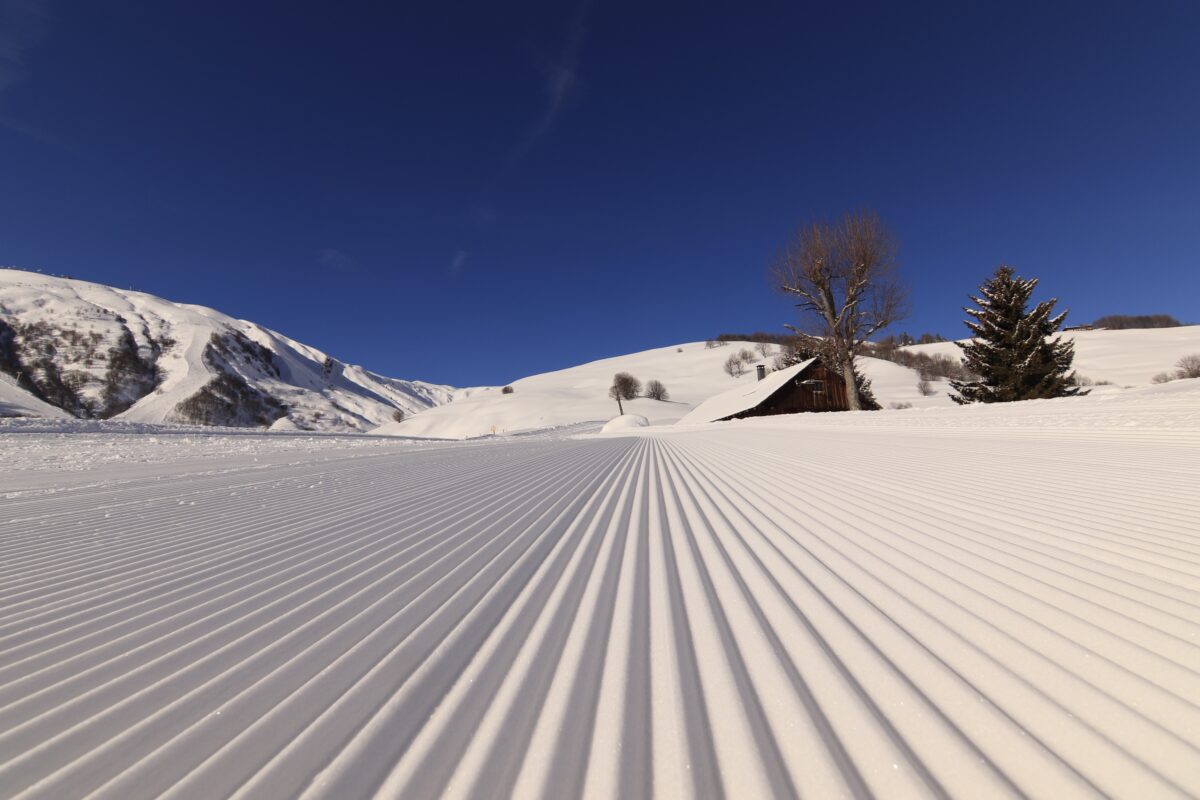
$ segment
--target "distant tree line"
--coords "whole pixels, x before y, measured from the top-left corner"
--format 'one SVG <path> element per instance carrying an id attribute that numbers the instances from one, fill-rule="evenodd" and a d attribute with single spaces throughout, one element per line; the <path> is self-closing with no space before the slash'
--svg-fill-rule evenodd
<path id="1" fill-rule="evenodd" d="M 794 343 L 799 338 L 796 334 L 756 331 L 752 333 L 721 333 L 711 342 L 739 342 L 743 341 L 783 345 Z M 903 347 L 918 344 L 922 345 L 948 341 L 942 334 L 926 332 L 914 337 L 905 331 L 897 335 L 890 335 L 877 340 L 876 345 L 888 347 Z"/>
<path id="2" fill-rule="evenodd" d="M 1130 329 L 1146 329 L 1180 327 L 1184 324 L 1172 316 L 1167 314 L 1135 315 L 1121 315 L 1110 315 L 1099 318 L 1092 323 L 1092 327 L 1115 330 Z"/>

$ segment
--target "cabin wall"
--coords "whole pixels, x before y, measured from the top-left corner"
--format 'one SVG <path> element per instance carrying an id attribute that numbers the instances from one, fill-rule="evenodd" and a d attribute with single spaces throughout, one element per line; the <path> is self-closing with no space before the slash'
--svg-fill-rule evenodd
<path id="1" fill-rule="evenodd" d="M 841 376 L 818 362 L 802 372 L 794 380 L 783 387 L 758 406 L 736 415 L 735 418 L 739 418 L 808 412 L 841 411 L 850 410 L 845 383 Z M 820 393 L 814 392 L 812 388 L 801 383 L 806 380 L 821 380 L 824 385 L 824 391 Z"/>

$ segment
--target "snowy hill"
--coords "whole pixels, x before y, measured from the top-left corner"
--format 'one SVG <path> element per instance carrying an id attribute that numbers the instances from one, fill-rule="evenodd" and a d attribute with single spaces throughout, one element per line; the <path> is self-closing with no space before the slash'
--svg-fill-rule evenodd
<path id="1" fill-rule="evenodd" d="M 606 421 L 618 415 L 618 406 L 607 394 L 615 372 L 629 372 L 644 383 L 655 378 L 666 385 L 670 396 L 666 402 L 641 397 L 623 402 L 624 413 L 646 417 L 652 426 L 671 425 L 703 401 L 742 383 L 748 386 L 757 380 L 755 367 L 759 364 L 771 365 L 779 348 L 773 346 L 770 354 L 764 357 L 751 342 L 731 342 L 725 347 L 707 348 L 701 341 L 603 359 L 567 369 L 523 378 L 512 383 L 512 394 L 504 394 L 500 386 L 459 390 L 451 403 L 421 413 L 402 422 L 385 424 L 375 432 L 380 434 L 460 439 Z M 912 369 L 878 359 L 863 359 L 863 367 L 881 404 L 908 403 L 918 408 L 951 404 L 943 389 L 934 397 L 925 397 L 917 390 L 918 374 Z M 723 370 L 724 361 L 744 348 L 754 354 L 743 375 L 734 379 Z"/>
<path id="2" fill-rule="evenodd" d="M 14 377 L 0 371 L 0 418 L 21 417 L 39 417 L 58 418 L 71 416 L 60 409 L 50 405 L 39 399 L 20 387 Z"/>
<path id="3" fill-rule="evenodd" d="M 145 293 L 11 269 L 0 271 L 0 416 L 44 416 L 65 413 L 82 418 L 109 418 L 148 423 L 178 423 L 332 431 L 365 431 L 391 419 L 397 410 L 412 414 L 448 400 L 452 389 L 440 385 L 388 378 L 338 361 L 318 350 L 250 322 L 234 319 L 209 308 L 171 302 Z"/>
<path id="4" fill-rule="evenodd" d="M 1148 386 L 1156 374 L 1174 372 L 1176 363 L 1183 356 L 1200 352 L 1200 324 L 1171 328 L 1080 331 L 1067 332 L 1060 335 L 1075 342 L 1074 369 L 1079 376 L 1095 382 L 1109 382 L 1122 386 Z M 905 350 L 933 355 L 942 354 L 957 360 L 961 358 L 961 351 L 952 341 L 909 346 Z"/>

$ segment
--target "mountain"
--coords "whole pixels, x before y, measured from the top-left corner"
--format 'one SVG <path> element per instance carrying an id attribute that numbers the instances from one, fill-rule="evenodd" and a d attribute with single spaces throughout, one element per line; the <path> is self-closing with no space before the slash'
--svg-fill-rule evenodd
<path id="1" fill-rule="evenodd" d="M 229 317 L 213 309 L 168 301 L 145 293 L 13 269 L 0 269 L 0 416 L 47 416 L 49 407 L 79 418 L 112 418 L 134 422 L 195 424 L 343 432 L 366 431 L 392 419 L 397 410 L 408 416 L 450 400 L 453 387 L 385 377 L 332 358 L 321 351 L 253 323 Z"/>
<path id="2" fill-rule="evenodd" d="M 384 423 L 375 434 L 458 439 L 602 422 L 618 416 L 618 404 L 607 396 L 615 372 L 629 372 L 642 382 L 658 380 L 666 385 L 670 399 L 661 402 L 644 397 L 623 401 L 624 413 L 646 417 L 651 425 L 673 424 L 704 400 L 740 384 L 755 382 L 757 365 L 771 366 L 779 348 L 772 344 L 766 356 L 751 342 L 732 342 L 712 349 L 702 342 L 693 342 L 603 359 L 561 370 L 522 378 L 511 383 L 511 393 L 504 393 L 502 387 L 484 387 L 456 390 L 452 403 L 433 408 L 398 423 Z M 935 382 L 936 395 L 927 397 L 919 391 L 917 371 L 886 361 L 865 357 L 860 365 L 872 382 L 874 391 L 881 404 L 902 403 L 917 408 L 951 405 L 945 382 Z M 744 350 L 750 354 L 742 375 L 733 378 L 722 369 L 727 358 Z"/>

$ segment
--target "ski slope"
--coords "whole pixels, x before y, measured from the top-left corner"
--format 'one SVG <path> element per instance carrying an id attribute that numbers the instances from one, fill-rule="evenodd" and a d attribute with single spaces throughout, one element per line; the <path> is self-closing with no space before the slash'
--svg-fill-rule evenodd
<path id="1" fill-rule="evenodd" d="M 579 439 L 559 435 L 463 443 L 299 436 L 177 437 L 169 460 L 134 435 L 11 433 L 0 439 L 6 469 L 0 503 L 0 794 L 11 797 L 626 797 L 1198 797 L 1200 782 L 1200 380 L 1113 395 L 984 407 L 765 418 L 691 427 L 634 429 Z M 74 453 L 77 470 L 59 471 L 55 454 Z"/>

